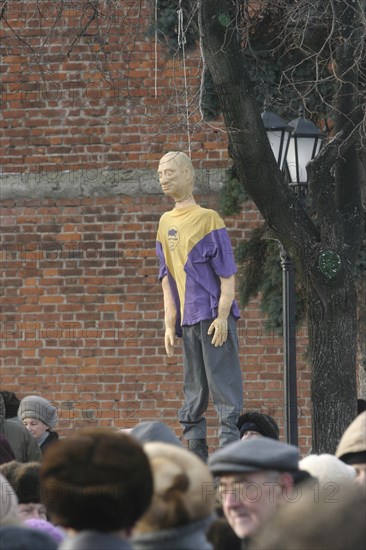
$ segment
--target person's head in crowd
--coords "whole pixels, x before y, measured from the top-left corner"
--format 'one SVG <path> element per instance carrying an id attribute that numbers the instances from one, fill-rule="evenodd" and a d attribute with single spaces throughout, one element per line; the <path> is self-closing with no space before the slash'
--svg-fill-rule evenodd
<path id="1" fill-rule="evenodd" d="M 298 473 L 299 452 L 297 447 L 266 437 L 258 437 L 245 440 L 239 440 L 213 453 L 209 459 L 208 465 L 213 475 L 219 478 L 219 495 L 225 517 L 237 536 L 241 539 L 246 539 L 252 536 L 276 511 L 278 507 L 291 497 L 294 487 L 295 477 Z"/>
<path id="2" fill-rule="evenodd" d="M 357 473 L 356 480 L 365 490 L 366 486 L 366 411 L 364 411 L 355 418 L 345 431 L 339 442 L 335 455 L 345 463 L 354 467 Z"/>
<path id="3" fill-rule="evenodd" d="M 12 484 L 18 499 L 19 504 L 18 505 L 19 515 L 22 521 L 32 518 L 46 520 L 47 518 L 45 506 L 41 501 L 40 472 L 40 462 L 31 462 L 22 464 L 17 468 L 15 470 L 12 479 Z"/>
<path id="4" fill-rule="evenodd" d="M 257 533 L 249 546 L 249 550 L 364 550 L 366 539 L 366 501 L 365 496 L 356 484 L 351 484 L 343 490 L 341 499 L 337 492 L 328 488 L 317 492 L 313 490 L 303 491 L 299 498 L 283 506 L 273 518 L 265 524 Z"/>
<path id="5" fill-rule="evenodd" d="M 151 505 L 135 526 L 133 540 L 134 550 L 147 547 L 159 549 L 182 548 L 194 548 L 202 550 L 210 548 L 206 535 L 207 528 L 214 519 L 215 499 L 215 492 L 213 488 L 213 479 L 206 464 L 202 460 L 189 450 L 179 445 L 159 442 L 149 442 L 144 445 L 144 449 L 149 458 L 153 474 L 154 484 L 154 492 Z"/>
<path id="6" fill-rule="evenodd" d="M 58 544 L 59 544 L 65 539 L 66 535 L 64 531 L 47 520 L 43 519 L 30 518 L 24 521 L 24 525 L 30 528 L 34 529 L 39 530 L 47 534 Z"/>
<path id="7" fill-rule="evenodd" d="M 337 487 L 344 486 L 355 481 L 356 475 L 356 470 L 351 466 L 346 464 L 333 455 L 324 453 L 319 455 L 313 454 L 307 456 L 300 460 L 299 464 L 299 468 L 307 472 L 318 481 L 322 488 L 329 484 L 335 484 Z"/>
<path id="8" fill-rule="evenodd" d="M 129 537 L 131 529 L 150 504 L 153 490 L 153 482 L 149 461 L 140 444 L 130 436 L 115 431 L 111 429 L 82 429 L 73 435 L 55 442 L 45 453 L 41 466 L 41 480 L 42 496 L 51 521 L 55 524 L 70 530 L 79 531 L 92 530 L 105 533 L 118 532 L 121 538 Z"/>
<path id="9" fill-rule="evenodd" d="M 3 396 L 0 392 L 0 432 L 7 440 L 14 454 L 15 458 L 18 462 L 28 462 L 42 459 L 42 452 L 36 440 L 26 428 L 16 419 L 6 419 L 6 410 Z"/>
<path id="10" fill-rule="evenodd" d="M 58 546 L 56 542 L 46 533 L 39 530 L 23 526 L 7 526 L 3 527 L 0 527 L 0 538 L 1 550 L 57 550 Z"/>
<path id="11" fill-rule="evenodd" d="M 133 427 L 130 431 L 130 435 L 137 439 L 141 444 L 154 441 L 163 442 L 183 447 L 183 445 L 172 429 L 168 426 L 162 422 L 158 421 L 145 421 L 140 423 Z"/>
<path id="12" fill-rule="evenodd" d="M 3 390 L 5 391 L 0 391 L 1 396 L 3 397 L 5 408 L 5 417 L 6 419 L 17 418 L 18 411 L 20 403 L 20 399 L 18 398 L 14 392 Z"/>
<path id="13" fill-rule="evenodd" d="M 18 508 L 18 500 L 14 490 L 12 486 L 6 478 L 0 473 L 0 494 L 1 502 L 0 511 L 0 527 L 10 525 L 16 525 L 20 523 Z"/>
<path id="14" fill-rule="evenodd" d="M 41 446 L 49 436 L 50 432 L 57 426 L 58 418 L 56 408 L 48 401 L 42 397 L 35 395 L 29 395 L 21 400 L 18 411 L 18 416 L 23 424 L 31 433 L 35 437 L 39 444 Z"/>
<path id="15" fill-rule="evenodd" d="M 248 411 L 240 416 L 237 423 L 240 435 L 240 439 L 248 439 L 252 437 L 268 437 L 274 439 L 279 440 L 279 428 L 275 420 L 270 415 L 254 411 Z"/>

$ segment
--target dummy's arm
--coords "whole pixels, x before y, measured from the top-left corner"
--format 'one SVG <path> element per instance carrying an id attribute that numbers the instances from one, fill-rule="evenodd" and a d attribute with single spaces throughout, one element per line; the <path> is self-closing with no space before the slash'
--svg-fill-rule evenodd
<path id="1" fill-rule="evenodd" d="M 172 356 L 174 353 L 175 331 L 175 326 L 177 313 L 176 308 L 170 288 L 167 275 L 162 280 L 162 285 L 164 300 L 164 311 L 165 331 L 165 335 L 164 339 L 166 352 L 168 356 Z"/>
<path id="2" fill-rule="evenodd" d="M 228 323 L 227 319 L 229 315 L 235 295 L 235 277 L 233 274 L 231 277 L 227 278 L 220 277 L 221 285 L 221 292 L 218 307 L 218 314 L 216 319 L 211 324 L 208 330 L 208 335 L 213 334 L 212 340 L 212 344 L 216 347 L 223 345 L 227 339 L 228 333 Z"/>

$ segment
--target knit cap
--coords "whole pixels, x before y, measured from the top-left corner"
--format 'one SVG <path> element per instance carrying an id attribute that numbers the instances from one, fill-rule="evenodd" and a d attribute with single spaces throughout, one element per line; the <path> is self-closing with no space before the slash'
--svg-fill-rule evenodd
<path id="1" fill-rule="evenodd" d="M 27 418 L 35 419 L 41 421 L 51 429 L 55 427 L 57 423 L 58 419 L 56 408 L 48 401 L 40 396 L 35 395 L 27 396 L 21 400 L 18 411 L 18 416 L 21 421 Z"/>

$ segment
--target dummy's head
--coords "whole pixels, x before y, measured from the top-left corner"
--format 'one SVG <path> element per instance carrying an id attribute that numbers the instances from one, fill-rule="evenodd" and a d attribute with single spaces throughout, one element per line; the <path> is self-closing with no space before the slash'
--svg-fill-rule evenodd
<path id="1" fill-rule="evenodd" d="M 177 202 L 179 202 L 192 197 L 195 174 L 191 160 L 184 152 L 169 152 L 160 159 L 158 170 L 158 176 L 164 194 L 171 197 Z"/>

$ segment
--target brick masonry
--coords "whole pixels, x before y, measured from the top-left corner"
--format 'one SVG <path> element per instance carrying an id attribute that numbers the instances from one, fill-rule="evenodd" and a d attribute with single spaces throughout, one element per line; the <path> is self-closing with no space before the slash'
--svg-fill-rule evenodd
<path id="1" fill-rule="evenodd" d="M 159 215 L 171 205 L 164 197 L 131 197 L 114 198 L 48 199 L 33 201 L 4 201 L 2 208 L 2 261 L 3 273 L 2 322 L 3 362 L 1 370 L 2 387 L 16 391 L 19 396 L 36 393 L 46 396 L 58 405 L 60 417 L 60 433 L 67 433 L 79 426 L 94 425 L 112 425 L 118 427 L 129 427 L 144 419 L 162 419 L 179 432 L 176 413 L 182 402 L 181 347 L 179 342 L 175 358 L 167 358 L 163 347 L 162 292 L 156 278 L 155 236 Z M 283 425 L 283 378 L 281 338 L 265 332 L 263 315 L 254 299 L 243 312 L 238 327 L 246 408 L 269 412 Z M 309 373 L 303 355 L 306 348 L 306 336 L 298 334 L 299 405 L 300 441 L 304 449 L 309 447 Z M 247 234 L 261 219 L 251 204 L 242 214 L 226 219 L 233 245 Z M 208 419 L 211 446 L 216 446 L 217 415 L 210 405 Z M 203 206 L 216 207 L 217 194 L 197 196 Z"/>
<path id="2" fill-rule="evenodd" d="M 199 174 L 198 198 L 201 205 L 217 208 L 217 192 L 228 164 L 226 137 L 221 120 L 212 124 L 202 123 L 199 110 L 199 77 L 202 69 L 197 51 L 187 53 L 185 79 L 181 53 L 169 60 L 163 50 L 146 34 L 146 24 L 151 18 L 151 3 L 121 2 L 113 15 L 101 1 L 106 16 L 97 20 L 72 44 L 87 17 L 86 2 L 65 3 L 57 26 L 53 27 L 56 3 L 9 1 L 5 15 L 10 26 L 3 25 L 1 153 L 3 174 L 1 214 L 2 242 L 1 251 L 3 284 L 1 334 L 3 346 L 1 372 L 2 386 L 22 396 L 33 392 L 47 397 L 57 405 L 60 418 L 59 433 L 66 434 L 81 426 L 107 425 L 129 428 L 142 419 L 162 419 L 180 434 L 176 413 L 182 402 L 181 351 L 178 343 L 176 357 L 167 359 L 163 346 L 162 293 L 156 278 L 155 236 L 159 215 L 172 205 L 160 194 L 153 172 L 162 153 L 171 149 L 190 149 Z M 256 299 L 242 313 L 238 326 L 246 408 L 267 411 L 278 420 L 283 435 L 283 394 L 282 339 L 264 331 L 264 319 Z M 300 447 L 306 453 L 310 447 L 309 368 L 305 359 L 307 341 L 305 332 L 297 334 Z M 225 219 L 234 245 L 262 221 L 253 204 L 247 204 L 241 214 Z M 211 450 L 217 445 L 217 419 L 211 403 L 208 412 L 209 439 Z M 185 80 L 189 98 L 189 125 L 186 118 Z"/>

